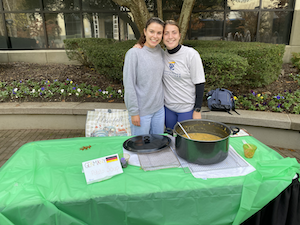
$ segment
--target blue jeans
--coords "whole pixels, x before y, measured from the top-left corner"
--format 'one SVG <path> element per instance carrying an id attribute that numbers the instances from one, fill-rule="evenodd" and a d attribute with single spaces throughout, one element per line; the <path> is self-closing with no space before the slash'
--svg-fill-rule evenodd
<path id="1" fill-rule="evenodd" d="M 142 126 L 134 126 L 131 121 L 131 116 L 129 116 L 129 118 L 131 130 L 132 135 L 136 135 L 153 134 L 163 134 L 164 132 L 164 124 L 165 112 L 163 106 L 161 109 L 156 112 L 155 113 L 140 117 L 140 125 Z"/>
<path id="2" fill-rule="evenodd" d="M 185 120 L 192 119 L 193 117 L 193 110 L 192 110 L 188 112 L 182 113 L 178 113 L 171 110 L 166 107 L 165 108 L 165 122 L 166 128 L 174 129 L 174 127 L 178 120 L 178 122 L 180 122 Z"/>

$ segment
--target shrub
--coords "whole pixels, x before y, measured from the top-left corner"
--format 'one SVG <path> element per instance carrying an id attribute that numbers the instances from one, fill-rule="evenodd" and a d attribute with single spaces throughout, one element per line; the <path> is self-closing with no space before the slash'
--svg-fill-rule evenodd
<path id="1" fill-rule="evenodd" d="M 223 87 L 227 88 L 233 85 L 240 85 L 245 77 L 248 64 L 247 59 L 244 58 L 237 55 L 232 54 L 216 53 L 210 53 L 204 54 L 202 56 L 203 65 L 205 70 L 206 77 L 206 81 L 205 85 L 207 90 L 216 89 L 214 88 Z"/>
<path id="2" fill-rule="evenodd" d="M 102 73 L 100 74 L 105 74 L 110 78 L 122 81 L 123 77 L 123 67 L 125 55 L 128 50 L 136 43 L 135 39 L 134 41 L 119 42 L 109 45 L 100 45 L 96 47 L 91 48 L 90 47 L 86 53 L 88 58 L 95 68 L 97 72 Z"/>
<path id="3" fill-rule="evenodd" d="M 87 50 L 91 49 L 98 46 L 102 46 L 109 45 L 116 42 L 114 39 L 98 38 L 74 38 L 72 39 L 65 39 L 64 42 L 65 47 L 67 56 L 71 60 L 75 60 L 86 66 L 92 66 L 92 64 L 89 60 L 87 54 L 86 55 Z"/>
<path id="4" fill-rule="evenodd" d="M 277 45 L 265 43 L 253 42 L 237 42 L 215 41 L 200 41 L 191 40 L 187 41 L 184 41 L 184 44 L 191 46 L 197 49 L 203 58 L 207 53 L 213 52 L 215 53 L 234 54 L 243 57 L 247 61 L 249 65 L 246 72 L 248 74 L 243 78 L 245 81 L 244 83 L 250 86 L 255 87 L 260 87 L 269 84 L 277 79 L 280 73 L 282 66 L 283 61 L 282 60 L 285 48 L 285 44 Z"/>
<path id="5" fill-rule="evenodd" d="M 255 42 L 250 45 L 243 48 L 238 49 L 237 52 L 238 55 L 247 58 L 249 65 L 245 79 L 249 85 L 255 87 L 259 87 L 267 85 L 278 79 L 282 66 L 283 61 L 282 60 L 283 55 L 285 46 L 283 45 L 276 45 L 263 43 L 259 43 Z"/>
<path id="6" fill-rule="evenodd" d="M 228 88 L 233 85 L 239 85 L 243 80 L 243 84 L 254 87 L 260 87 L 268 84 L 278 79 L 282 66 L 282 59 L 285 45 L 278 45 L 254 42 L 249 43 L 243 42 L 209 41 L 189 40 L 184 42 L 185 45 L 193 47 L 199 52 L 203 61 L 207 83 L 206 86 L 209 89 L 217 87 L 221 87 Z M 111 39 L 89 38 L 79 38 L 75 39 L 68 39 L 64 40 L 66 50 L 69 58 L 73 60 L 77 60 L 85 65 L 92 66 L 100 73 L 108 76 L 113 79 L 122 80 L 122 69 L 126 52 L 137 42 L 135 40 L 120 42 Z"/>
<path id="7" fill-rule="evenodd" d="M 299 69 L 300 71 L 300 51 L 299 53 L 293 52 L 292 55 L 291 61 L 293 65 Z"/>

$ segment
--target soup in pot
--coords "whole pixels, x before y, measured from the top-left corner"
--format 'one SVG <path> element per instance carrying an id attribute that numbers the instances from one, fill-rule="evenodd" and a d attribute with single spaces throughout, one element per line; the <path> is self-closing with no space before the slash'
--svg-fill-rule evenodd
<path id="1" fill-rule="evenodd" d="M 221 138 L 215 135 L 204 133 L 188 133 L 189 137 L 194 140 L 205 141 L 212 141 L 221 140 Z M 182 137 L 188 138 L 186 134 L 185 134 L 181 136 L 184 136 Z"/>

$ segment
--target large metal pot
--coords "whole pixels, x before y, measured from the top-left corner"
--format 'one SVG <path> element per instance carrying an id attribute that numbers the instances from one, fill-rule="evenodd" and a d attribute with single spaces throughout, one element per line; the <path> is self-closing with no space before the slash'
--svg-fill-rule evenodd
<path id="1" fill-rule="evenodd" d="M 212 164 L 220 162 L 226 159 L 228 155 L 229 145 L 229 138 L 231 133 L 231 129 L 226 125 L 222 123 L 209 120 L 197 119 L 193 119 L 191 120 L 187 120 L 180 122 L 182 126 L 187 133 L 206 133 L 215 135 L 221 138 L 221 140 L 209 141 L 200 141 L 187 138 L 182 136 L 185 133 L 177 123 L 174 128 L 175 140 L 175 146 L 177 154 L 182 158 L 189 162 L 204 165 Z"/>

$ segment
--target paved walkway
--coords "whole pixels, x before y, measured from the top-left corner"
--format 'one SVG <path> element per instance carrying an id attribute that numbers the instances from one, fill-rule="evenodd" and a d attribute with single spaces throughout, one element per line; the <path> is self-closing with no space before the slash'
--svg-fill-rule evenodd
<path id="1" fill-rule="evenodd" d="M 42 140 L 57 139 L 69 138 L 80 137 L 85 137 L 85 131 L 81 129 L 73 130 L 44 130 L 40 129 L 28 130 L 22 129 L 24 130 L 0 130 L 0 167 L 23 145 L 29 142 Z M 270 146 L 271 148 L 275 150 L 284 157 L 296 158 L 300 164 L 300 150 L 283 148 L 274 147 Z"/>

